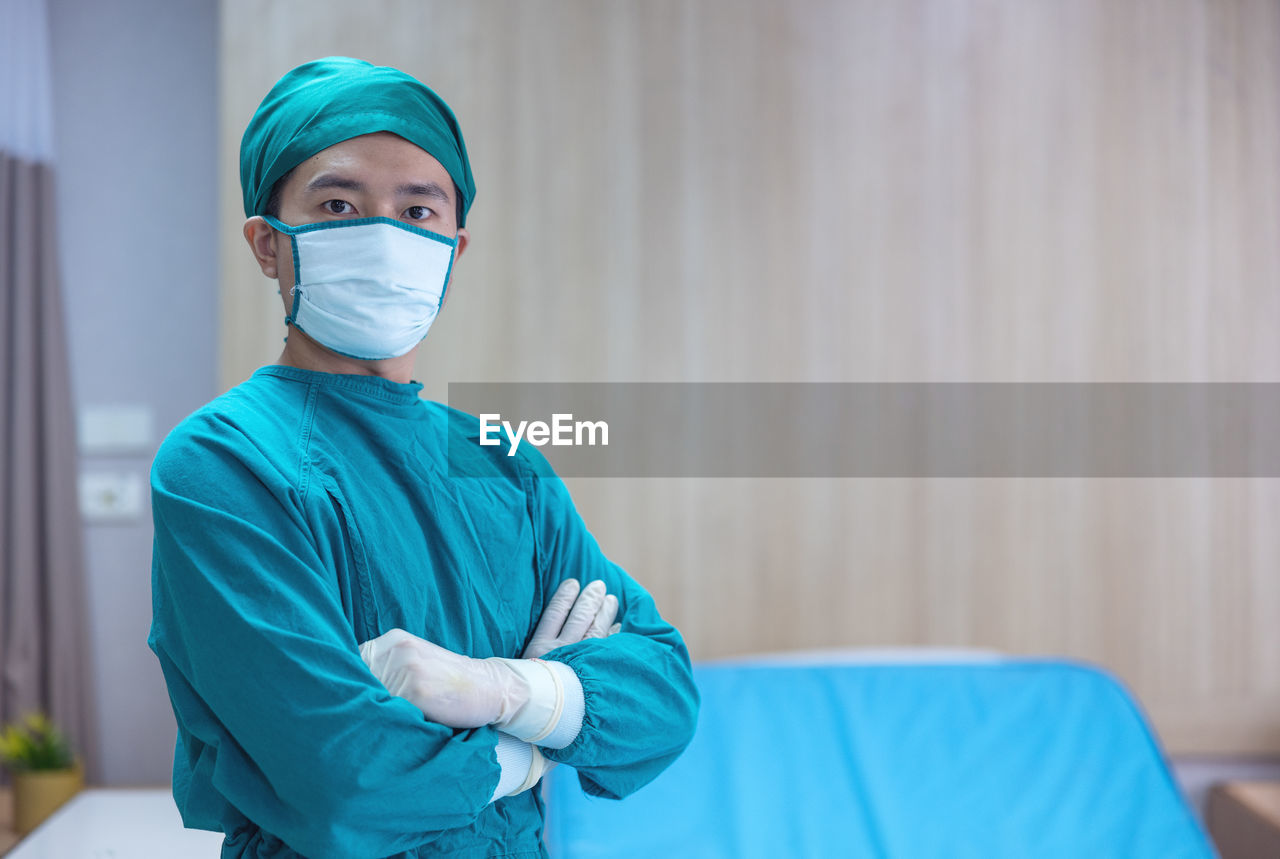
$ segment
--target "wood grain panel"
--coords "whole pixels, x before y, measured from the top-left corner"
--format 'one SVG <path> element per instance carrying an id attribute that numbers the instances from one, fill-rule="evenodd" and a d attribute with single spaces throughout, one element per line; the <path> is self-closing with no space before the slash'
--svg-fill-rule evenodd
<path id="1" fill-rule="evenodd" d="M 1280 381 L 1280 5 L 1262 0 L 936 0 L 613 0 L 344 3 L 339 0 L 225 0 L 222 33 L 224 271 L 222 381 L 227 388 L 279 353 L 281 310 L 243 246 L 235 154 L 244 125 L 272 81 L 297 62 L 339 52 L 399 66 L 427 81 L 453 105 L 466 131 L 478 185 L 470 250 L 459 266 L 450 305 L 421 351 L 418 372 L 431 396 L 443 399 L 448 381 Z M 572 480 L 582 513 L 612 555 L 648 585 L 701 658 L 779 649 L 902 644 L 972 645 L 1098 660 L 1136 689 L 1173 751 L 1280 751 L 1280 487 L 1275 480 L 677 480 Z"/>

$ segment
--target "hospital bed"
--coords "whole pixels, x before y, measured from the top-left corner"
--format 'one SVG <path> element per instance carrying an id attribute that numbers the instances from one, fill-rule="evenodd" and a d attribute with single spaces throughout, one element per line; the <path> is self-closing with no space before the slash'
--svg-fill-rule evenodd
<path id="1" fill-rule="evenodd" d="M 1068 661 L 1002 658 L 995 654 L 892 652 L 834 656 L 829 654 L 700 665 L 694 670 L 702 698 L 698 730 L 686 753 L 653 782 L 622 802 L 585 796 L 571 767 L 557 767 L 544 782 L 548 848 L 555 859 L 686 857 L 704 858 L 877 857 L 881 859 L 1199 859 L 1216 855 L 1173 781 L 1159 746 L 1136 702 L 1116 680 L 1094 666 Z"/>
<path id="2" fill-rule="evenodd" d="M 1148 859 L 1199 859 L 1215 855 L 1171 778 L 1158 745 L 1134 701 L 1113 678 L 1091 666 L 1063 661 L 1007 659 L 984 653 L 882 651 L 848 655 L 812 654 L 697 666 L 695 673 L 702 697 L 698 732 L 686 753 L 654 782 L 622 802 L 585 797 L 571 767 L 557 767 L 544 782 L 548 847 L 553 859 L 654 859 L 869 857 L 876 859 Z M 80 793 L 8 854 L 4 859 L 168 859 L 219 855 L 222 834 L 184 829 L 168 790 L 94 790 Z"/>

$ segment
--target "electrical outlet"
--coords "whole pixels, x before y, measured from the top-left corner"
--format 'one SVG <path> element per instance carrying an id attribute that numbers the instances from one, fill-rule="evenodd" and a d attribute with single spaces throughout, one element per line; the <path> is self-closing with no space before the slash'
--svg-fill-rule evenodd
<path id="1" fill-rule="evenodd" d="M 94 472 L 83 472 L 79 479 L 79 497 L 82 516 L 86 522 L 125 522 L 137 520 L 142 516 L 144 505 L 144 488 L 141 476 L 137 473 L 119 472 Z"/>

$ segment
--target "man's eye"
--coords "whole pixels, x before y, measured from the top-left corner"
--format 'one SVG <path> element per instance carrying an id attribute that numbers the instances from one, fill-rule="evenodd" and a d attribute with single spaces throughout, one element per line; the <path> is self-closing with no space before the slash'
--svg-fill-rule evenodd
<path id="1" fill-rule="evenodd" d="M 404 215 L 411 220 L 421 220 L 426 218 L 431 214 L 431 210 L 427 207 L 423 206 L 411 206 L 406 209 Z"/>
<path id="2" fill-rule="evenodd" d="M 323 206 L 329 213 L 337 215 L 348 214 L 353 211 L 350 204 L 342 200 L 335 199 L 324 202 Z"/>

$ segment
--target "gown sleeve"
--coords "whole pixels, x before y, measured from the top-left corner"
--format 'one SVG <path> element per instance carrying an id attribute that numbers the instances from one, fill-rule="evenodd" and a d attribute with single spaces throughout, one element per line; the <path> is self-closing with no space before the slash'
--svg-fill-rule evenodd
<path id="1" fill-rule="evenodd" d="M 590 639 L 550 651 L 541 658 L 566 663 L 577 675 L 583 687 L 584 713 L 581 731 L 571 744 L 563 749 L 542 749 L 547 758 L 576 768 L 583 791 L 591 795 L 620 799 L 647 784 L 675 760 L 693 738 L 699 703 L 687 649 L 678 631 L 661 617 L 651 596 L 621 568 L 607 560 L 577 512 L 564 485 L 540 456 L 530 456 L 528 488 L 534 525 L 538 569 L 545 593 L 550 594 L 566 578 L 577 578 L 584 584 L 600 578 L 619 599 L 620 632 L 603 639 Z"/>
<path id="2" fill-rule="evenodd" d="M 154 526 L 152 648 L 160 659 L 178 722 L 180 740 L 175 770 L 175 797 L 188 825 L 224 829 L 226 819 L 198 819 L 228 805 L 252 824 L 306 856 L 383 857 L 431 842 L 438 831 L 470 824 L 488 804 L 500 776 L 495 754 L 498 733 L 489 727 L 462 732 L 429 721 L 408 701 L 391 696 L 361 660 L 335 575 L 333 552 L 342 553 L 339 517 L 317 516 L 305 489 L 281 475 L 253 445 L 211 422 L 176 432 L 163 446 L 151 471 Z M 200 796 L 210 786 L 221 797 Z"/>

